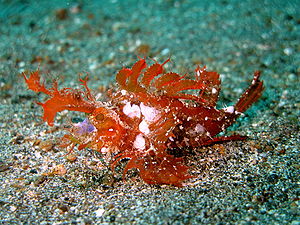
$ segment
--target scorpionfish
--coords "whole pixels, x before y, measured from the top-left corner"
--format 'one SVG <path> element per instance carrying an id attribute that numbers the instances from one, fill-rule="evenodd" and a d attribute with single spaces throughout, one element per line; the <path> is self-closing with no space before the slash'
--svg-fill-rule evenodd
<path id="1" fill-rule="evenodd" d="M 151 66 L 147 65 L 146 60 L 141 58 L 130 68 L 123 68 L 116 74 L 116 80 L 118 87 L 116 91 L 111 90 L 108 102 L 97 101 L 87 85 L 87 79 L 78 79 L 85 89 L 75 89 L 67 88 L 59 89 L 56 80 L 51 88 L 47 88 L 40 78 L 39 70 L 32 72 L 28 78 L 23 72 L 28 88 L 36 92 L 42 92 L 50 97 L 46 102 L 37 104 L 42 106 L 44 111 L 43 120 L 53 127 L 56 113 L 65 110 L 85 112 L 88 117 L 81 122 L 74 123 L 62 139 L 65 147 L 72 151 L 75 146 L 80 150 L 86 148 L 92 149 L 110 157 L 112 169 L 124 158 L 129 159 L 123 171 L 123 178 L 129 169 L 136 168 L 142 180 L 149 184 L 168 184 L 182 187 L 184 181 L 192 177 L 188 172 L 189 168 L 185 165 L 183 157 L 176 157 L 175 151 L 180 151 L 187 148 L 195 148 L 220 142 L 235 140 L 245 140 L 245 136 L 236 135 L 228 136 L 215 136 L 228 127 L 262 95 L 263 83 L 260 79 L 260 71 L 255 72 L 252 83 L 242 95 L 235 105 L 220 109 L 215 108 L 219 96 L 220 86 L 220 75 L 215 72 L 206 71 L 206 67 L 199 67 L 195 69 L 194 79 L 187 79 L 185 75 L 180 75 L 173 72 L 166 72 L 163 67 L 170 59 L 162 63 L 154 62 Z"/>

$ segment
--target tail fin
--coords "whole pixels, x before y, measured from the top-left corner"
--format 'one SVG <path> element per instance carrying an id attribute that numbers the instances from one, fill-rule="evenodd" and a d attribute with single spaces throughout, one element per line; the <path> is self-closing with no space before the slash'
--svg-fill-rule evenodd
<path id="1" fill-rule="evenodd" d="M 234 107 L 236 111 L 242 113 L 246 111 L 253 103 L 257 101 L 262 94 L 263 89 L 264 89 L 263 83 L 264 82 L 259 80 L 260 76 L 260 71 L 255 71 L 254 76 L 254 77 L 251 84 L 248 89 L 244 92 Z"/>

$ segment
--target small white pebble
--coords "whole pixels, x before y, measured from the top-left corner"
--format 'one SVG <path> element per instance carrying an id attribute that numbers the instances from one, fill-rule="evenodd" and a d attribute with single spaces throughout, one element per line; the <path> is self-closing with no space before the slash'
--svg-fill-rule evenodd
<path id="1" fill-rule="evenodd" d="M 105 210 L 103 208 L 99 208 L 99 209 L 95 211 L 96 217 L 100 217 L 104 214 Z"/>
<path id="2" fill-rule="evenodd" d="M 18 65 L 20 66 L 18 67 L 24 67 L 25 66 L 25 62 L 21 61 L 21 63 L 20 61 Z"/>
<path id="3" fill-rule="evenodd" d="M 11 207 L 10 205 L 10 209 L 12 212 L 16 211 L 17 207 L 12 205 Z"/>
<path id="4" fill-rule="evenodd" d="M 165 55 L 169 54 L 170 50 L 167 48 L 166 48 L 162 50 L 161 53 L 163 55 Z"/>
<path id="5" fill-rule="evenodd" d="M 35 157 L 38 159 L 42 158 L 42 156 L 40 152 L 41 151 L 38 151 L 34 152 Z"/>
<path id="6" fill-rule="evenodd" d="M 289 48 L 286 48 L 283 50 L 284 54 L 288 55 L 288 56 L 292 54 L 293 53 L 293 49 L 288 47 Z"/>
<path id="7" fill-rule="evenodd" d="M 92 62 L 89 66 L 89 70 L 91 70 L 91 71 L 95 70 L 98 66 L 97 62 Z"/>

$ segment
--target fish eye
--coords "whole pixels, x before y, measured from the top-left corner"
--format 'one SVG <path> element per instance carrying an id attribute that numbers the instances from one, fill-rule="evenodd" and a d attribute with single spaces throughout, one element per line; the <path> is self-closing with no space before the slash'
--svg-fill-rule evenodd
<path id="1" fill-rule="evenodd" d="M 95 119 L 99 121 L 103 121 L 104 119 L 104 114 L 100 113 L 99 114 L 95 116 Z"/>

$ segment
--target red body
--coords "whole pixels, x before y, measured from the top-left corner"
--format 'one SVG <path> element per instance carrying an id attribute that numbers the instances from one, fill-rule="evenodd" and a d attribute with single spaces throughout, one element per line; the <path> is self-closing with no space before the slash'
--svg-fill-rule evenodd
<path id="1" fill-rule="evenodd" d="M 103 103 L 96 101 L 88 88 L 85 80 L 80 80 L 85 87 L 87 91 L 66 88 L 58 91 L 56 82 L 52 89 L 47 89 L 40 81 L 40 77 L 38 71 L 31 73 L 29 79 L 23 74 L 29 88 L 34 91 L 47 93 L 51 98 L 44 103 L 40 103 L 44 109 L 44 120 L 52 126 L 56 113 L 65 109 L 75 111 L 88 112 L 88 117 L 85 121 L 76 124 L 70 129 L 70 133 L 64 136 L 65 145 L 72 149 L 77 145 L 79 149 L 88 147 L 105 154 L 116 153 L 115 161 L 111 164 L 113 168 L 122 158 L 129 158 L 124 174 L 131 168 L 137 168 L 142 179 L 146 182 L 152 184 L 172 184 L 180 187 L 183 181 L 189 178 L 188 167 L 184 165 L 182 158 L 177 158 L 172 154 L 172 150 L 187 147 L 198 147 L 228 140 L 241 140 L 246 138 L 238 135 L 226 137 L 214 137 L 233 123 L 237 117 L 251 106 L 261 95 L 263 88 L 263 82 L 259 80 L 260 73 L 256 71 L 252 83 L 235 105 L 222 109 L 216 109 L 216 103 L 218 99 L 220 88 L 219 74 L 198 67 L 195 71 L 195 80 L 186 79 L 176 73 L 165 73 L 163 66 L 170 60 L 166 60 L 163 64 L 155 63 L 148 68 L 144 59 L 140 59 L 131 69 L 124 68 L 115 76 L 119 87 L 111 97 L 111 101 Z M 195 94 L 187 93 L 196 90 Z"/>

